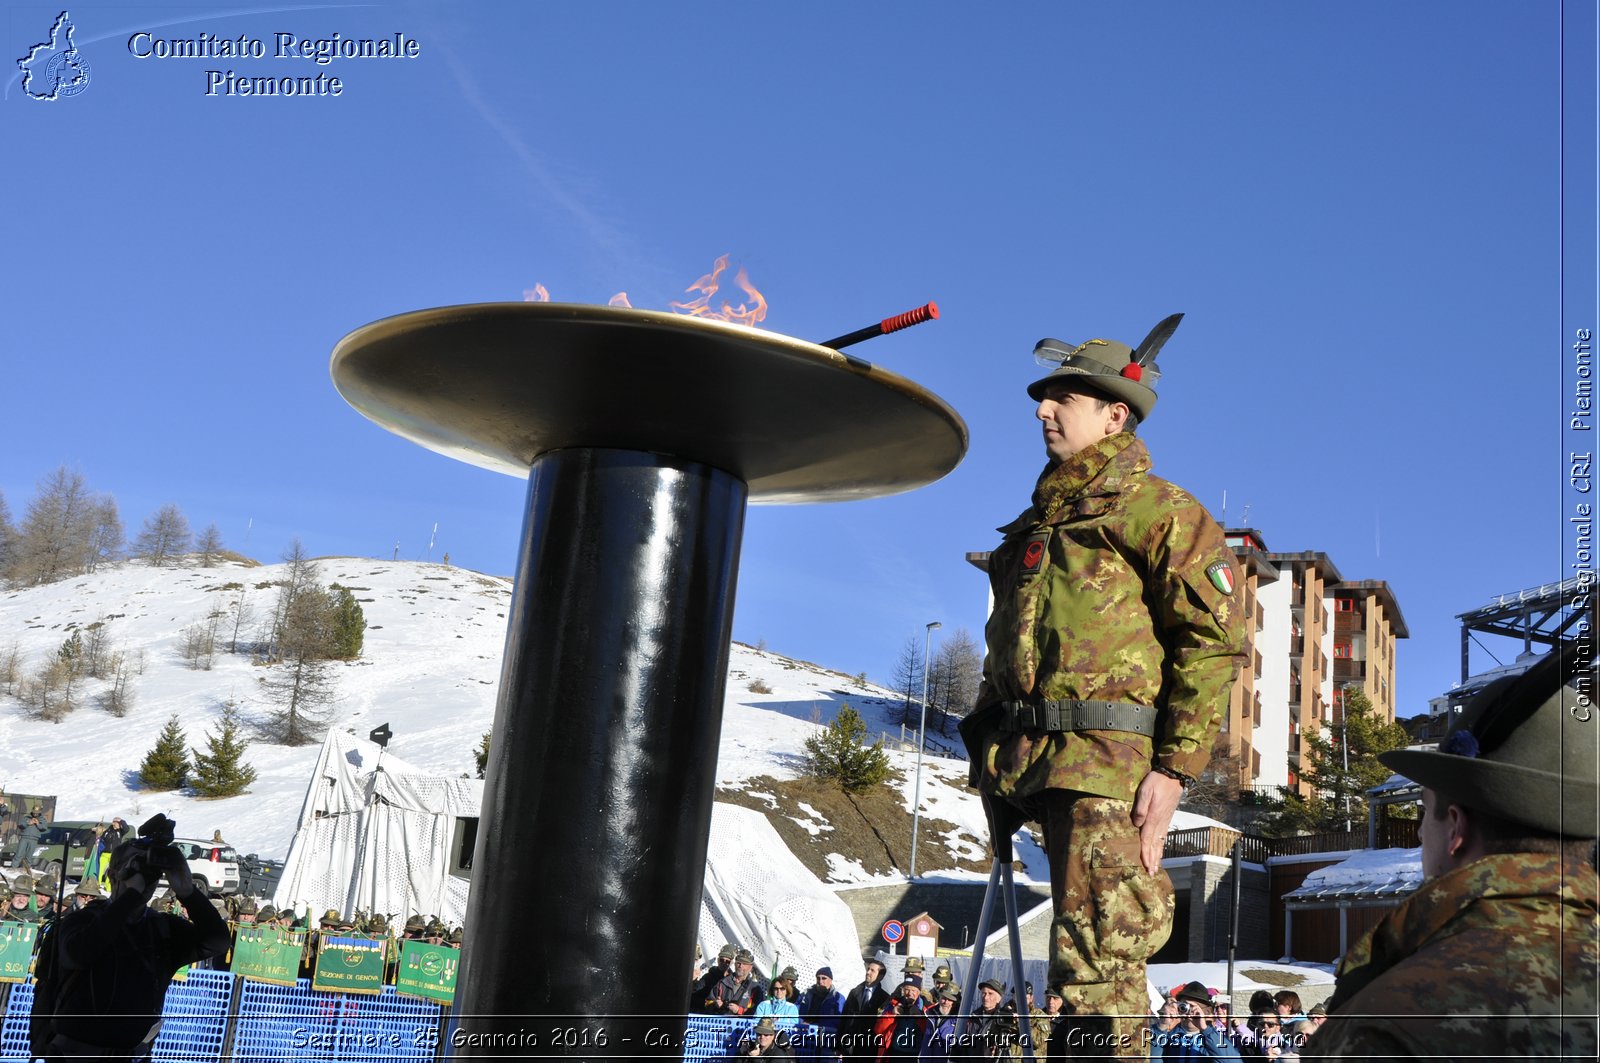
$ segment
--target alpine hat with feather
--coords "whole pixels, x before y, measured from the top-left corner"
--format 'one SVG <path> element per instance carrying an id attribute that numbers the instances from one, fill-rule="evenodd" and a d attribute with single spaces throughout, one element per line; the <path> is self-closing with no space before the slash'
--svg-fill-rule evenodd
<path id="1" fill-rule="evenodd" d="M 1093 389 L 1128 405 L 1140 422 L 1147 420 L 1157 400 L 1154 386 L 1161 373 L 1153 360 L 1181 322 L 1183 313 L 1164 318 L 1135 349 L 1113 340 L 1093 339 L 1077 346 L 1052 338 L 1041 339 L 1033 351 L 1038 364 L 1054 367 L 1052 372 L 1028 386 L 1028 395 L 1036 401 L 1041 401 L 1049 384 L 1074 384 Z"/>
<path id="2" fill-rule="evenodd" d="M 1538 830 L 1575 838 L 1600 837 L 1600 788 L 1597 784 L 1597 762 L 1600 758 L 1600 720 L 1589 697 L 1573 679 L 1584 671 L 1593 692 L 1592 654 L 1579 655 L 1572 645 L 1548 652 L 1520 675 L 1498 678 L 1473 697 L 1435 751 L 1407 749 L 1378 754 L 1384 765 L 1459 805 Z"/>

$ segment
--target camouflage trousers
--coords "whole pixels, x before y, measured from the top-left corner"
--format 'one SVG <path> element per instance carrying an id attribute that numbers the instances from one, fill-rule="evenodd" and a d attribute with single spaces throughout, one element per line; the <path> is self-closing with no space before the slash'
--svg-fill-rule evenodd
<path id="1" fill-rule="evenodd" d="M 1136 1059 L 1148 1057 L 1149 1002 L 1145 962 L 1166 943 L 1172 928 L 1175 894 L 1164 869 L 1151 876 L 1140 864 L 1140 835 L 1131 822 L 1132 803 L 1065 790 L 1047 790 L 1016 803 L 1041 824 L 1050 868 L 1054 913 L 1049 983 L 1062 990 L 1066 1020 L 1054 1040 L 1066 1040 L 1065 1046 L 1052 1045 L 1052 1055 Z"/>

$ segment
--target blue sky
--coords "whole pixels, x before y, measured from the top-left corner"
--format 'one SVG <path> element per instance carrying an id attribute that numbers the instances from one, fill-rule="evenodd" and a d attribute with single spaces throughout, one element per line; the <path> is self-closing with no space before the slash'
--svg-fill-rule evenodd
<path id="1" fill-rule="evenodd" d="M 1346 578 L 1390 580 L 1412 631 L 1399 656 L 1401 713 L 1418 712 L 1458 671 L 1457 614 L 1500 593 L 1569 575 L 1564 415 L 1570 321 L 1592 314 L 1593 176 L 1568 129 L 1567 241 L 1563 237 L 1560 6 L 1554 2 L 739 5 L 605 3 L 296 5 L 96 3 L 69 8 L 92 80 L 81 94 L 47 103 L 26 98 L 12 62 L 2 105 L 7 242 L 0 490 L 19 519 L 37 479 L 64 461 L 117 498 L 129 530 L 169 500 L 243 552 L 272 561 L 295 535 L 314 553 L 424 558 L 436 522 L 434 558 L 505 575 L 514 567 L 524 482 L 445 459 L 380 430 L 348 408 L 328 382 L 328 354 L 341 335 L 378 317 L 437 305 L 514 299 L 539 282 L 559 301 L 602 302 L 624 289 L 636 307 L 663 308 L 726 252 L 770 300 L 769 329 L 821 340 L 936 298 L 942 320 L 856 349 L 955 405 L 973 436 L 967 460 L 937 485 L 871 502 L 751 509 L 744 542 L 734 637 L 884 680 L 901 645 L 931 619 L 982 634 L 985 584 L 963 559 L 1022 509 L 1044 456 L 1026 387 L 1039 337 L 1137 339 L 1168 312 L 1188 315 L 1164 354 L 1160 406 L 1142 433 L 1164 474 L 1234 525 L 1246 516 L 1274 551 L 1324 550 Z M 274 35 L 415 38 L 418 59 L 312 62 L 272 57 Z M 339 98 L 208 98 L 206 70 L 341 78 Z M 137 59 L 127 43 L 136 34 L 262 38 L 266 59 Z M 13 2 L 3 12 L 8 60 L 45 36 L 60 7 Z M 1593 7 L 1568 29 L 1568 84 L 1592 58 Z M 1568 122 L 1592 117 L 1592 92 L 1568 96 Z M 653 402 L 619 387 L 618 407 Z"/>

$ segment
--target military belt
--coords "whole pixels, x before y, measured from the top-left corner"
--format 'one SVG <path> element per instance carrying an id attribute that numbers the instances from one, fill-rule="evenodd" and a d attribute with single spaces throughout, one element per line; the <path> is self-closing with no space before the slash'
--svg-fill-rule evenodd
<path id="1" fill-rule="evenodd" d="M 999 703 L 1001 729 L 1008 731 L 1037 730 L 1048 732 L 1064 732 L 1090 730 L 1119 730 L 1154 737 L 1156 730 L 1156 712 L 1152 708 L 1136 704 L 1101 700 L 1062 699 L 1033 702 L 1008 701 Z"/>

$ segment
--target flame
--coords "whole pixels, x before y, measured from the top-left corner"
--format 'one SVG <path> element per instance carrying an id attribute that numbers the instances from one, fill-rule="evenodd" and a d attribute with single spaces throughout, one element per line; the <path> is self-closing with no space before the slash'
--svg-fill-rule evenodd
<path id="1" fill-rule="evenodd" d="M 685 315 L 725 321 L 753 327 L 763 321 L 767 313 L 767 301 L 760 291 L 754 288 L 744 267 L 738 269 L 733 283 L 745 293 L 748 300 L 735 307 L 724 301 L 719 309 L 712 308 L 712 300 L 720 288 L 719 278 L 729 265 L 729 255 L 725 254 L 715 260 L 712 271 L 691 284 L 685 291 L 700 294 L 688 302 L 670 302 L 669 306 L 674 312 Z M 536 283 L 533 288 L 524 290 L 523 299 L 529 302 L 550 302 L 550 294 L 542 284 Z M 633 308 L 625 290 L 612 296 L 607 305 L 615 307 Z"/>
<path id="2" fill-rule="evenodd" d="M 750 284 L 746 270 L 741 266 L 735 277 L 735 283 L 753 302 L 734 307 L 724 301 L 719 311 L 711 308 L 711 300 L 720 287 L 718 279 L 729 263 L 729 255 L 725 254 L 716 259 L 711 273 L 703 276 L 688 287 L 685 291 L 701 293 L 698 297 L 687 302 L 672 301 L 669 305 L 677 313 L 753 326 L 764 320 L 767 312 L 767 303 L 763 295 Z"/>

